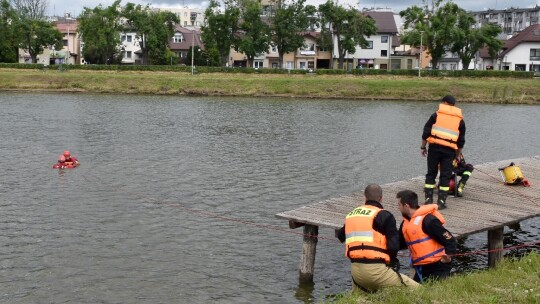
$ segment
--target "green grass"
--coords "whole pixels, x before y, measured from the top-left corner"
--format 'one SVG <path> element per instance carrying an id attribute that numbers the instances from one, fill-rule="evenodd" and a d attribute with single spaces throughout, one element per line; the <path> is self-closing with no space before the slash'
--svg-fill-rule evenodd
<path id="1" fill-rule="evenodd" d="M 477 303 L 481 304 L 510 303 L 540 303 L 540 254 L 532 252 L 519 259 L 506 259 L 495 268 L 463 274 L 456 275 L 444 281 L 425 284 L 415 291 L 404 288 L 388 288 L 373 294 L 357 293 L 353 294 L 349 292 L 338 296 L 332 303 L 340 304 L 367 303 L 416 303 L 420 304 L 429 303 L 443 304 L 448 303 Z"/>
<path id="2" fill-rule="evenodd" d="M 394 76 L 390 75 L 369 76 L 357 75 L 307 75 L 285 74 L 236 74 L 214 73 L 193 75 L 183 72 L 132 71 L 56 70 L 27 70 L 0 68 L 0 90 L 30 90 L 45 91 L 135 94 L 190 95 L 226 96 L 266 96 L 289 97 L 383 100 L 406 100 L 435 101 L 448 94 L 455 95 L 459 102 L 492 103 L 511 103 L 534 104 L 540 103 L 540 79 L 522 78 L 462 78 Z"/>

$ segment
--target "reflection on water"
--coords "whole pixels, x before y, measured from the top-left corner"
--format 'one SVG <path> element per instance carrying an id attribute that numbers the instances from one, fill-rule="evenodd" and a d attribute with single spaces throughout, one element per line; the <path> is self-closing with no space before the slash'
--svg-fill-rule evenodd
<path id="1" fill-rule="evenodd" d="M 302 251 L 302 236 L 289 232 L 287 222 L 273 215 L 311 203 L 355 192 L 372 182 L 386 183 L 424 175 L 426 160 L 418 155 L 421 127 L 437 105 L 415 102 L 313 100 L 188 98 L 184 97 L 33 94 L 0 93 L 0 164 L 4 171 L 0 178 L 0 270 L 4 279 L 0 285 L 0 303 L 68 303 L 176 303 L 181 299 L 187 303 L 313 303 L 335 298 L 337 294 L 350 290 L 350 266 L 343 254 L 343 245 L 335 241 L 333 231 L 320 228 L 313 284 L 298 285 L 298 265 Z M 532 106 L 464 104 L 463 108 L 467 125 L 466 157 L 473 164 L 540 154 L 540 134 L 529 131 L 539 129 L 540 108 Z M 505 229 L 505 243 L 520 244 L 535 241 L 540 230 L 538 218 L 522 222 L 520 229 Z M 51 170 L 58 153 L 68 148 L 83 164 L 74 170 Z M 461 251 L 485 250 L 487 241 L 486 234 L 478 234 L 461 241 Z M 460 257 L 456 270 L 461 271 L 485 267 L 485 255 Z M 518 254 L 528 249 L 516 249 L 507 254 Z"/>

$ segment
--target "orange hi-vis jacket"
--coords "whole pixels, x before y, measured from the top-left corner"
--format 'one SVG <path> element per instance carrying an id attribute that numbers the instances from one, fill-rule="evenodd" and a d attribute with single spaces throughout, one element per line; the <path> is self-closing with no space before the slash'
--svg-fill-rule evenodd
<path id="1" fill-rule="evenodd" d="M 345 221 L 346 249 L 345 255 L 350 259 L 364 259 L 383 260 L 388 264 L 390 261 L 390 257 L 387 251 L 386 237 L 373 229 L 374 220 L 378 213 L 383 210 L 374 206 L 364 205 L 353 210 L 347 214 Z"/>
<path id="2" fill-rule="evenodd" d="M 422 228 L 422 224 L 424 219 L 427 214 L 431 214 L 438 218 L 444 226 L 445 221 L 441 214 L 437 210 L 437 205 L 433 204 L 427 204 L 429 205 L 424 205 L 415 211 L 410 220 L 404 218 L 404 221 L 402 229 L 403 234 L 411 254 L 412 262 L 414 266 L 429 264 L 439 261 L 445 253 L 445 248 L 425 233 Z"/>
<path id="3" fill-rule="evenodd" d="M 457 150 L 458 148 L 456 144 L 459 136 L 459 127 L 460 123 L 463 118 L 461 109 L 454 106 L 444 104 L 440 104 L 437 113 L 437 118 L 435 124 L 433 124 L 431 131 L 431 136 L 426 139 L 430 143 L 436 144 L 452 148 L 452 149 Z"/>

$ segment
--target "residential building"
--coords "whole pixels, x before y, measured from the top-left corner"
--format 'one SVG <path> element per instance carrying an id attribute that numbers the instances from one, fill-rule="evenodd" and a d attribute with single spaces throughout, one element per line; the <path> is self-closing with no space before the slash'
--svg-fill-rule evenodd
<path id="1" fill-rule="evenodd" d="M 377 29 L 376 34 L 366 38 L 369 46 L 365 47 L 356 46 L 356 51 L 352 54 L 346 54 L 344 68 L 348 70 L 355 68 L 366 68 L 390 70 L 395 69 L 411 69 L 418 66 L 418 53 L 412 53 L 403 50 L 399 51 L 401 44 L 398 34 L 398 29 L 395 14 L 391 11 L 387 9 L 374 11 L 368 10 L 363 11 L 364 16 L 374 19 Z M 337 45 L 334 48 L 334 61 L 338 59 L 337 52 Z"/>
<path id="2" fill-rule="evenodd" d="M 77 31 L 78 21 L 71 17 L 68 12 L 64 17 L 57 17 L 53 19 L 52 23 L 59 31 L 63 36 L 63 45 L 62 49 L 57 50 L 53 48 L 45 48 L 43 52 L 37 56 L 37 63 L 46 65 L 65 64 L 81 64 L 81 40 Z M 19 48 L 19 63 L 32 63 L 29 53 L 25 50 Z"/>
<path id="3" fill-rule="evenodd" d="M 140 64 L 142 60 L 141 56 L 142 54 L 140 44 L 140 38 L 138 37 L 136 32 L 128 31 L 120 33 L 120 41 L 121 45 L 122 59 L 121 64 L 125 64 L 129 65 L 134 64 Z"/>
<path id="4" fill-rule="evenodd" d="M 185 28 L 189 28 L 189 29 L 193 28 L 200 29 L 204 23 L 204 11 L 200 9 L 190 8 L 185 6 L 180 8 L 153 8 L 154 11 L 168 11 L 174 13 L 178 17 L 180 21 L 180 25 Z M 191 23 L 191 15 L 196 16 L 194 24 Z"/>
<path id="5" fill-rule="evenodd" d="M 481 65 L 482 69 L 510 70 L 513 71 L 533 71 L 540 74 L 540 24 L 535 24 L 525 29 L 505 42 L 501 53 L 495 58 L 490 58 L 487 48 L 480 51 L 480 56 L 482 60 Z"/>
<path id="6" fill-rule="evenodd" d="M 516 32 L 519 32 L 532 25 L 539 24 L 540 22 L 540 6 L 537 4 L 534 8 L 509 8 L 500 10 L 490 9 L 482 11 L 476 11 L 472 12 L 479 27 L 487 23 L 496 24 L 500 26 L 505 34 L 511 35 Z"/>
<path id="7" fill-rule="evenodd" d="M 169 44 L 169 49 L 173 52 L 178 56 L 180 64 L 191 65 L 191 62 L 188 62 L 188 53 L 191 49 L 192 46 L 198 46 L 200 50 L 204 50 L 204 46 L 202 42 L 200 37 L 201 33 L 200 30 L 190 29 L 177 25 L 175 28 L 175 32 Z M 197 56 L 194 57 L 197 58 Z"/>

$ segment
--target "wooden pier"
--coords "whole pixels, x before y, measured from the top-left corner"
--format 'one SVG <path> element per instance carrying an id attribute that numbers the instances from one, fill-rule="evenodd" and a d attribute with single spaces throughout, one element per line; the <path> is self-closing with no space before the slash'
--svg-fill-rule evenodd
<path id="1" fill-rule="evenodd" d="M 511 225 L 540 215 L 540 155 L 532 157 L 507 160 L 479 165 L 475 165 L 475 169 L 465 188 L 463 197 L 457 197 L 449 196 L 447 203 L 448 208 L 441 211 L 446 220 L 445 227 L 458 238 L 488 230 L 488 249 L 497 251 L 487 253 L 489 266 L 494 266 L 503 256 L 503 247 L 503 232 L 504 226 Z M 315 203 L 292 210 L 276 214 L 278 218 L 288 219 L 290 228 L 304 227 L 303 250 L 299 273 L 301 282 L 309 282 L 313 281 L 313 275 L 318 231 L 319 227 L 325 227 L 337 230 L 343 226 L 346 214 L 358 206 L 365 204 L 362 191 L 352 194 Z M 404 181 L 381 185 L 383 192 L 383 206 L 394 215 L 399 226 L 402 216 L 398 209 L 396 195 L 400 190 L 409 189 L 418 193 L 421 200 L 424 196 L 423 192 L 424 176 Z M 512 162 L 519 166 L 524 176 L 531 183 L 530 187 L 505 185 L 499 169 L 507 166 Z"/>

